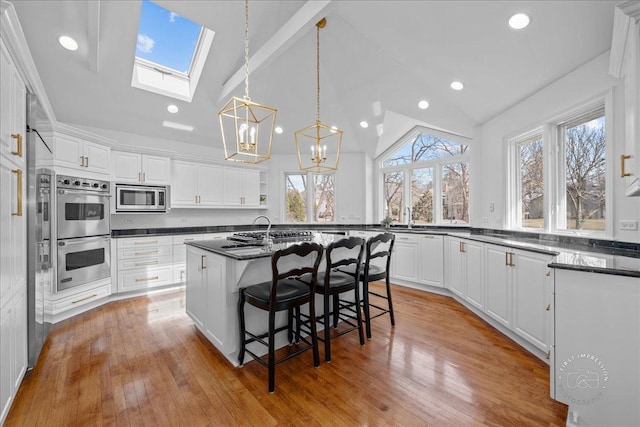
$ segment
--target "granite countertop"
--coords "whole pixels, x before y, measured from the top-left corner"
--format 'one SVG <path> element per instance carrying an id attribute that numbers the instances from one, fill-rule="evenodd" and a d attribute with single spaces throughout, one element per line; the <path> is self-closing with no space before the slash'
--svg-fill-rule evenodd
<path id="1" fill-rule="evenodd" d="M 417 234 L 446 235 L 554 256 L 549 266 L 554 268 L 635 277 L 640 277 L 640 244 L 570 236 L 563 236 L 461 227 L 425 227 L 417 226 L 410 229 L 400 226 L 393 226 L 389 229 L 374 225 L 336 225 L 326 226 L 294 225 L 288 224 L 282 228 L 311 229 L 317 231 L 316 236 L 326 236 L 326 239 L 332 239 L 336 236 L 330 233 L 341 233 L 352 230 Z M 294 242 L 277 243 L 270 249 L 259 246 L 242 246 L 235 242 L 227 240 L 207 241 L 194 241 L 187 244 L 239 260 L 245 260 L 271 256 L 272 252 Z M 245 226 L 221 226 L 112 230 L 113 238 L 183 234 L 234 232 L 262 229 L 267 227 Z M 279 229 L 277 225 L 271 229 Z"/>

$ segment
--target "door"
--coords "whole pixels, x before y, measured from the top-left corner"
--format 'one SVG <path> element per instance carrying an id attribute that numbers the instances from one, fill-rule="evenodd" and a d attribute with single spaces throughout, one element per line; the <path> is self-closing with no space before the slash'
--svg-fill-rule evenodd
<path id="1" fill-rule="evenodd" d="M 172 180 L 171 195 L 170 193 L 172 207 L 196 206 L 197 197 L 197 165 L 194 163 L 178 161 L 173 162 Z"/>
<path id="2" fill-rule="evenodd" d="M 191 317 L 198 329 L 203 330 L 204 320 L 205 294 L 205 290 L 204 286 L 206 278 L 207 257 L 204 251 L 198 250 L 187 245 L 186 286 L 186 313 Z"/>
<path id="3" fill-rule="evenodd" d="M 109 277 L 111 273 L 110 262 L 110 236 L 101 236 L 99 237 L 93 237 L 62 240 L 58 241 L 58 270 L 57 290 L 60 291 Z"/>
<path id="4" fill-rule="evenodd" d="M 468 241 L 464 243 L 464 248 L 466 260 L 466 283 L 465 296 L 466 300 L 480 309 L 484 309 L 484 278 L 483 243 Z"/>
<path id="5" fill-rule="evenodd" d="M 257 170 L 243 170 L 243 185 L 242 204 L 248 206 L 258 206 L 260 202 L 260 172 Z"/>
<path id="6" fill-rule="evenodd" d="M 198 185 L 199 205 L 206 206 L 214 206 L 221 205 L 223 202 L 224 187 L 223 189 L 223 167 L 212 165 L 200 164 L 198 167 Z"/>
<path id="7" fill-rule="evenodd" d="M 462 251 L 462 244 L 463 242 L 457 239 L 448 238 L 448 249 L 447 253 L 448 257 L 447 274 L 446 285 L 450 290 L 461 297 L 464 295 L 464 285 L 466 265 L 466 260 Z"/>
<path id="8" fill-rule="evenodd" d="M 226 205 L 241 205 L 243 194 L 243 185 L 242 181 L 243 179 L 242 170 L 235 168 L 224 168 L 224 201 Z"/>
<path id="9" fill-rule="evenodd" d="M 170 159 L 163 157 L 147 155 L 142 155 L 142 180 L 144 183 L 156 185 L 166 185 L 170 183 Z"/>
<path id="10" fill-rule="evenodd" d="M 83 141 L 77 138 L 68 136 L 55 136 L 54 139 L 55 148 L 53 151 L 55 164 L 64 167 L 68 167 L 78 169 L 84 165 L 84 160 Z"/>
<path id="11" fill-rule="evenodd" d="M 99 194 L 91 191 L 59 189 L 57 205 L 58 239 L 105 235 L 110 233 L 110 215 L 109 204 L 110 196 L 107 194 Z"/>
<path id="12" fill-rule="evenodd" d="M 443 253 L 444 249 L 442 236 L 436 236 L 426 235 L 418 237 L 418 252 L 419 256 L 418 269 L 418 281 L 420 283 L 432 286 L 442 287 L 443 267 Z"/>
<path id="13" fill-rule="evenodd" d="M 417 282 L 418 259 L 418 253 L 416 240 L 415 236 L 397 234 L 395 240 L 393 249 L 391 267 L 392 265 L 391 277 L 394 279 L 398 279 L 413 282 Z"/>
<path id="14" fill-rule="evenodd" d="M 517 252 L 514 257 L 513 291 L 513 325 L 514 331 L 543 351 L 547 351 L 545 321 L 546 313 L 547 291 L 546 286 L 547 278 L 546 274 L 548 270 L 547 265 L 551 261 L 547 257 Z"/>
<path id="15" fill-rule="evenodd" d="M 114 152 L 112 153 L 113 157 L 113 180 L 117 182 L 140 182 L 141 178 L 140 169 L 140 154 L 124 152 Z"/>
<path id="16" fill-rule="evenodd" d="M 84 141 L 84 151 L 86 159 L 85 162 L 85 166 L 89 171 L 106 174 L 111 174 L 110 165 L 110 148 L 88 141 Z"/>

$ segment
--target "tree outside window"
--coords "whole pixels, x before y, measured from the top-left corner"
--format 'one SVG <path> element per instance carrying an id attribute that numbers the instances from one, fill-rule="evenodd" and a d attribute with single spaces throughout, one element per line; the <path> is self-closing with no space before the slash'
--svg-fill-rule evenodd
<path id="1" fill-rule="evenodd" d="M 285 214 L 286 222 L 292 223 L 321 222 L 335 222 L 335 174 L 293 173 L 285 173 Z M 308 183 L 311 183 L 311 188 L 308 187 Z"/>
<path id="2" fill-rule="evenodd" d="M 544 228 L 544 185 L 543 154 L 543 140 L 542 135 L 537 135 L 519 143 L 520 183 L 520 200 L 521 222 L 522 227 L 540 229 Z"/>

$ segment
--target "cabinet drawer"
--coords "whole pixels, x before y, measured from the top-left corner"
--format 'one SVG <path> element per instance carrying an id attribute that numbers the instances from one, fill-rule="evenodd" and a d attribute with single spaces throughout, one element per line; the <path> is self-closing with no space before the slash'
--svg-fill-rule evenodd
<path id="1" fill-rule="evenodd" d="M 170 245 L 172 244 L 172 236 L 156 236 L 154 237 L 123 238 L 118 239 L 118 248 L 125 248 L 134 247 L 134 248 L 147 246 Z"/>
<path id="2" fill-rule="evenodd" d="M 66 297 L 50 301 L 48 305 L 52 308 L 50 314 L 54 316 L 58 314 L 81 306 L 103 298 L 109 296 L 111 293 L 111 283 L 107 283 L 107 284 Z"/>
<path id="3" fill-rule="evenodd" d="M 172 236 L 172 244 L 175 245 L 181 245 L 188 242 L 193 241 L 203 240 L 205 235 L 201 234 L 189 234 L 187 235 L 182 235 Z"/>
<path id="4" fill-rule="evenodd" d="M 124 292 L 132 290 L 150 288 L 160 286 L 168 285 L 173 283 L 173 266 L 164 266 L 166 267 L 142 268 L 120 272 L 119 271 L 118 290 L 120 292 Z"/>
<path id="5" fill-rule="evenodd" d="M 417 235 L 413 235 L 401 233 L 396 233 L 395 238 L 396 243 L 400 242 L 405 243 L 411 243 L 416 244 L 418 241 L 418 237 Z"/>
<path id="6" fill-rule="evenodd" d="M 225 239 L 229 236 L 231 236 L 235 233 L 206 233 L 202 236 L 204 240 L 212 240 Z"/>
<path id="7" fill-rule="evenodd" d="M 166 264 L 172 264 L 173 260 L 172 255 L 164 255 L 162 256 L 155 256 L 147 258 L 141 258 L 119 259 L 118 262 L 118 270 L 125 270 L 145 267 L 149 267 L 158 266 Z"/>
<path id="8" fill-rule="evenodd" d="M 140 247 L 130 247 L 118 249 L 118 261 L 126 259 L 156 259 L 164 257 L 172 257 L 173 249 L 171 245 L 166 246 Z"/>

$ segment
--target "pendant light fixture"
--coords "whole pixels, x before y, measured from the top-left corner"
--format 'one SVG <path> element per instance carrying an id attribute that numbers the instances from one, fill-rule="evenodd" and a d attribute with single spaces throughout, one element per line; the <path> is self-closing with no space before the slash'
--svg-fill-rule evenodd
<path id="1" fill-rule="evenodd" d="M 338 166 L 343 132 L 334 126 L 328 126 L 322 123 L 320 119 L 320 29 L 325 27 L 326 23 L 326 19 L 324 18 L 316 24 L 317 30 L 316 56 L 317 62 L 317 106 L 317 110 L 316 123 L 312 125 L 295 132 L 295 139 L 300 169 L 304 171 L 319 172 L 327 172 L 337 170 Z"/>
<path id="2" fill-rule="evenodd" d="M 245 92 L 243 98 L 233 97 L 229 100 L 219 113 L 220 125 L 226 160 L 254 164 L 270 159 L 271 149 L 277 110 L 273 108 L 252 102 L 249 96 L 249 11 L 248 0 L 245 0 Z"/>

